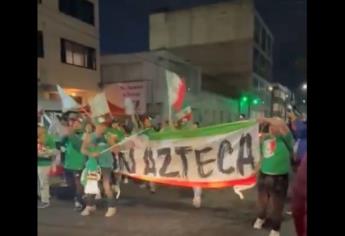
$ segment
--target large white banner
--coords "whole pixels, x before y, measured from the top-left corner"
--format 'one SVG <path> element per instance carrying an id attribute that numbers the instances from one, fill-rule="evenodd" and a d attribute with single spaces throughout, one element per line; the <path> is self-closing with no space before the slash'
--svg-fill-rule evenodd
<path id="1" fill-rule="evenodd" d="M 215 134 L 209 135 L 206 133 L 194 137 L 171 139 L 151 140 L 147 138 L 143 145 L 134 148 L 123 152 L 119 159 L 120 169 L 122 173 L 133 177 L 155 182 L 183 186 L 198 186 L 206 188 L 215 188 L 238 185 L 249 185 L 255 183 L 255 166 L 259 159 L 259 149 L 258 126 L 254 125 L 246 128 L 241 128 L 229 133 L 224 134 Z M 187 135 L 189 131 L 184 131 Z"/>
<path id="2" fill-rule="evenodd" d="M 124 99 L 128 97 L 132 100 L 135 106 L 136 112 L 139 114 L 144 114 L 146 111 L 146 106 L 147 100 L 146 102 L 147 92 L 146 81 L 139 81 L 137 82 L 129 82 L 117 83 L 111 84 L 106 86 L 104 90 L 107 98 L 109 102 L 121 108 L 124 108 Z"/>

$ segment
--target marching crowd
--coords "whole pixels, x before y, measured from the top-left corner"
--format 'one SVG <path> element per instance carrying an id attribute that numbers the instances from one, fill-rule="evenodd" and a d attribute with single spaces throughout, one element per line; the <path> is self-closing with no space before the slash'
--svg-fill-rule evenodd
<path id="1" fill-rule="evenodd" d="M 50 206 L 50 193 L 49 178 L 59 165 L 63 165 L 65 180 L 74 192 L 75 209 L 81 212 L 81 216 L 88 216 L 96 210 L 95 199 L 103 194 L 106 198 L 108 207 L 105 216 L 110 217 L 116 214 L 116 200 L 120 193 L 120 181 L 127 181 L 127 177 L 122 178 L 119 172 L 118 158 L 121 154 L 122 145 L 116 145 L 132 134 L 140 132 L 159 132 L 171 129 L 196 129 L 200 124 L 183 119 L 175 124 L 165 123 L 154 127 L 149 116 L 132 116 L 130 121 L 123 122 L 119 120 L 102 117 L 92 120 L 83 114 L 75 113 L 67 113 L 59 117 L 59 128 L 49 132 L 42 124 L 38 124 L 38 193 L 40 200 L 37 208 L 45 208 Z M 307 161 L 306 142 L 306 121 L 291 111 L 288 124 L 278 118 L 259 118 L 260 130 L 260 138 L 261 160 L 257 167 L 258 172 L 257 189 L 258 214 L 253 226 L 256 230 L 265 227 L 271 227 L 270 236 L 280 236 L 280 227 L 282 222 L 284 207 L 287 201 L 291 199 L 291 208 L 298 236 L 306 236 L 306 165 Z M 193 190 L 194 195 L 192 203 L 196 208 L 201 206 L 202 189 L 196 186 Z M 141 187 L 147 187 L 154 194 L 156 190 L 155 184 L 142 182 Z M 94 179 L 95 186 L 85 186 L 84 174 L 88 180 Z M 92 187 L 103 190 L 99 192 L 89 191 Z"/>

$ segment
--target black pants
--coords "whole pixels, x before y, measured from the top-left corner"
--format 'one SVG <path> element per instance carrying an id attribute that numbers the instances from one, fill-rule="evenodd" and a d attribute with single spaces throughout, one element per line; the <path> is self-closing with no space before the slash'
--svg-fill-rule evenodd
<path id="1" fill-rule="evenodd" d="M 117 153 L 119 154 L 115 154 L 113 153 L 114 160 L 113 167 L 113 183 L 114 183 L 119 186 L 123 178 L 123 175 L 120 173 L 119 172 L 121 171 L 120 167 L 120 158 L 123 157 L 124 154 L 121 152 Z"/>
<path id="2" fill-rule="evenodd" d="M 289 181 L 289 177 L 288 174 L 280 175 L 268 175 L 260 172 L 258 183 L 258 205 L 259 207 L 258 218 L 263 219 L 263 220 L 269 218 L 272 220 L 272 229 L 278 231 L 280 230 L 283 214 L 285 200 L 286 200 Z M 267 217 L 268 206 L 272 206 L 271 216 Z"/>
<path id="3" fill-rule="evenodd" d="M 107 203 L 108 207 L 115 207 L 116 205 L 116 200 L 113 195 L 112 188 L 111 190 L 112 182 L 112 177 L 113 169 L 111 168 L 102 168 L 101 167 L 103 188 L 107 198 Z M 89 206 L 94 206 L 95 204 L 95 195 L 93 194 L 87 194 L 86 199 L 86 205 Z"/>
<path id="4" fill-rule="evenodd" d="M 75 200 L 79 202 L 81 204 L 83 204 L 82 195 L 83 197 L 83 185 L 82 187 L 80 180 L 82 170 L 71 170 L 65 169 L 65 176 L 67 184 L 72 190 L 74 194 L 75 198 Z"/>

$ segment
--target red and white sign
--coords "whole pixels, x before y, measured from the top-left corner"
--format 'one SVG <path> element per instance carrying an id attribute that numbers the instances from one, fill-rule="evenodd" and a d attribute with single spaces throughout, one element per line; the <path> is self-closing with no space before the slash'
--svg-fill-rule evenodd
<path id="1" fill-rule="evenodd" d="M 129 97 L 134 104 L 135 108 L 135 109 L 138 114 L 142 114 L 146 113 L 146 100 L 147 94 L 146 81 L 140 81 L 136 82 L 129 82 L 117 83 L 111 84 L 106 86 L 104 90 L 106 97 L 108 101 L 109 102 L 114 105 L 121 108 L 125 108 L 124 104 L 125 98 Z"/>

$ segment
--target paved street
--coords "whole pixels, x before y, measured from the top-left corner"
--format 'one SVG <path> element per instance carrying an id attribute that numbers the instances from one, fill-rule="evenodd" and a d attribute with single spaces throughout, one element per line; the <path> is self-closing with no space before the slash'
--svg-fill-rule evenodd
<path id="1" fill-rule="evenodd" d="M 168 236 L 172 235 L 177 236 L 192 235 L 205 236 L 212 235 L 223 236 L 238 236 L 242 235 L 251 236 L 261 236 L 268 235 L 268 231 L 256 231 L 252 229 L 250 225 L 252 220 L 255 216 L 255 190 L 250 190 L 246 192 L 246 199 L 242 201 L 235 195 L 231 189 L 221 190 L 209 190 L 204 193 L 203 206 L 201 209 L 194 209 L 191 204 L 192 190 L 169 187 L 160 187 L 156 194 L 152 195 L 148 192 L 134 184 L 122 185 L 122 200 L 119 201 L 118 214 L 114 218 L 107 219 L 103 216 L 105 212 L 104 204 L 100 203 L 96 214 L 89 217 L 82 217 L 73 210 L 73 203 L 64 201 L 53 201 L 51 208 L 45 209 L 38 209 L 38 236 L 67 236 L 71 235 L 76 236 L 109 236 L 116 235 L 137 236 L 141 235 L 156 236 Z M 282 236 L 295 236 L 291 219 L 287 216 L 283 223 Z"/>

